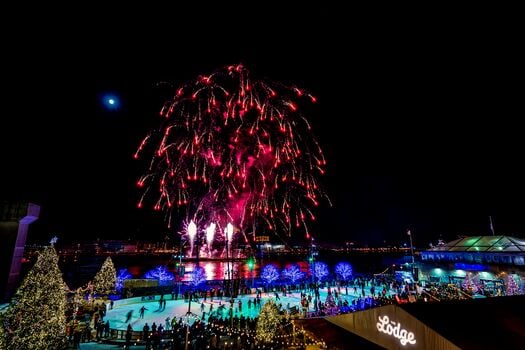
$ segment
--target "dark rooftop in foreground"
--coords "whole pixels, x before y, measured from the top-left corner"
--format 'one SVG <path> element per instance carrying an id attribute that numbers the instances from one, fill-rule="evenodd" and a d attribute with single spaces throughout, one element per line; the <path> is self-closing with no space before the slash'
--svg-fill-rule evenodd
<path id="1" fill-rule="evenodd" d="M 487 349 L 525 349 L 525 296 L 499 297 L 446 302 L 426 303 L 416 303 L 399 305 L 404 311 L 456 346 L 462 349 L 482 350 Z M 330 348 L 345 349 L 382 349 L 383 347 L 373 342 L 372 338 L 368 339 L 344 328 L 336 322 L 331 322 L 323 318 L 296 320 L 296 326 L 301 327 L 323 339 Z M 370 335 L 376 333 L 374 320 L 366 332 Z M 373 308 L 359 313 L 373 312 Z M 359 318 L 359 323 L 367 318 Z"/>
<path id="2" fill-rule="evenodd" d="M 498 297 L 452 302 L 404 304 L 401 307 L 444 337 L 463 349 L 525 349 L 525 295 Z"/>

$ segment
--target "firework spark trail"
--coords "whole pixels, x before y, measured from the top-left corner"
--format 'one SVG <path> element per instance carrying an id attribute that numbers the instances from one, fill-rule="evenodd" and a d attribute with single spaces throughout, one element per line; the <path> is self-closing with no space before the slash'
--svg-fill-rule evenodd
<path id="1" fill-rule="evenodd" d="M 160 112 L 162 120 L 160 128 L 146 137 L 135 154 L 135 159 L 151 150 L 152 156 L 148 172 L 141 177 L 137 185 L 145 190 L 138 206 L 142 208 L 145 198 L 154 197 L 153 209 L 167 211 L 170 224 L 172 209 L 187 208 L 187 221 L 204 222 L 206 226 L 215 221 L 219 227 L 225 227 L 227 222 L 231 222 L 244 233 L 249 226 L 255 227 L 258 233 L 270 231 L 290 234 L 292 230 L 301 230 L 309 237 L 307 220 L 316 220 L 313 211 L 323 194 L 318 183 L 318 176 L 324 173 L 326 162 L 320 146 L 311 133 L 311 126 L 301 111 L 301 107 L 316 102 L 316 97 L 297 87 L 289 87 L 276 83 L 251 79 L 248 70 L 241 65 L 231 65 L 208 76 L 203 76 L 177 89 L 174 97 L 165 103 Z"/>
<path id="2" fill-rule="evenodd" d="M 197 231 L 197 227 L 193 220 L 187 225 L 187 234 L 190 240 L 190 249 L 189 254 L 191 258 L 192 256 L 194 247 L 194 243 Z"/>
<path id="3" fill-rule="evenodd" d="M 206 229 L 206 238 L 208 249 L 209 256 L 213 255 L 212 254 L 212 245 L 215 233 L 216 225 L 215 223 L 210 223 L 208 227 Z"/>

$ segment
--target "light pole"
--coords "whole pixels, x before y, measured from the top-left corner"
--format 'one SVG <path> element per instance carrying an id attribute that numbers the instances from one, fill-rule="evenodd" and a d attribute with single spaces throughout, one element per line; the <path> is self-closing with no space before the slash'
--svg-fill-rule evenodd
<path id="1" fill-rule="evenodd" d="M 229 284 L 229 292 L 233 300 L 233 289 L 231 283 L 231 274 L 232 272 L 230 268 L 231 245 L 231 241 L 233 236 L 233 226 L 230 222 L 229 224 L 228 222 L 226 230 L 226 234 L 227 248 L 226 246 L 227 254 L 227 272 Z M 233 267 L 233 256 L 232 258 L 232 269 Z"/>
<path id="2" fill-rule="evenodd" d="M 179 252 L 179 256 L 178 274 L 178 293 L 177 297 L 180 297 L 181 290 L 181 286 L 182 280 L 185 270 L 182 264 L 182 250 L 183 246 L 182 235 L 180 239 Z"/>
<path id="3" fill-rule="evenodd" d="M 253 275 L 255 264 L 255 258 L 252 256 L 251 255 L 248 259 L 247 264 L 248 267 L 250 272 L 251 278 L 251 286 L 253 289 L 254 285 L 254 273 Z"/>
<path id="4" fill-rule="evenodd" d="M 228 223 L 226 229 L 226 238 L 227 244 L 226 248 L 227 254 L 227 263 L 228 285 L 228 292 L 230 295 L 230 318 L 231 326 L 233 329 L 233 288 L 231 276 L 232 272 L 230 269 L 231 243 L 233 236 L 233 225 L 230 223 Z M 232 258 L 232 270 L 233 268 L 233 256 Z"/>
<path id="5" fill-rule="evenodd" d="M 190 326 L 189 325 L 189 321 L 190 317 L 192 314 L 196 316 L 196 315 L 191 312 L 191 305 L 193 294 L 193 288 L 191 288 L 189 295 L 189 297 L 188 310 L 186 314 L 187 320 L 185 342 L 185 350 L 188 350 L 189 342 L 189 335 L 190 331 L 189 330 Z"/>
<path id="6" fill-rule="evenodd" d="M 312 276 L 312 282 L 315 289 L 316 281 L 315 260 L 315 254 L 316 256 L 315 250 L 314 239 L 312 236 L 311 240 L 310 251 L 309 263 L 311 264 Z"/>
<path id="7" fill-rule="evenodd" d="M 408 235 L 410 240 L 411 257 L 412 265 L 411 263 L 412 271 L 412 275 L 414 279 L 415 271 L 415 263 L 414 256 L 413 243 L 411 231 L 410 229 L 406 231 Z"/>
<path id="8" fill-rule="evenodd" d="M 189 321 L 191 314 L 196 315 L 191 312 L 191 305 L 193 297 L 193 282 L 190 283 L 190 288 L 188 304 L 188 309 L 186 315 L 186 321 L 187 323 L 186 327 L 185 346 L 185 350 L 188 350 L 189 342 L 189 338 L 190 328 Z M 193 281 L 194 279 L 194 275 L 192 279 Z M 195 275 L 195 270 L 193 272 Z"/>
<path id="9" fill-rule="evenodd" d="M 189 336 L 189 318 L 191 314 L 191 305 L 192 297 L 192 293 L 191 291 L 189 295 L 189 299 L 188 310 L 186 314 L 187 318 L 187 319 L 185 342 L 185 350 L 188 350 Z"/>

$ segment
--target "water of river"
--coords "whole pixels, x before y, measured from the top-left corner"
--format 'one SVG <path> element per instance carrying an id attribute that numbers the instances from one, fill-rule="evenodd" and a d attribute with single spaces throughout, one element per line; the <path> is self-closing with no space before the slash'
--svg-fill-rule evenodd
<path id="1" fill-rule="evenodd" d="M 207 280 L 215 280 L 228 278 L 227 273 L 229 265 L 232 272 L 232 277 L 250 279 L 259 277 L 261 268 L 268 264 L 274 264 L 280 271 L 291 264 L 297 264 L 303 272 L 309 275 L 309 264 L 305 258 L 300 256 L 275 256 L 257 260 L 254 268 L 251 272 L 245 261 L 237 261 L 233 263 L 233 267 L 225 260 L 199 260 L 198 265 L 205 270 Z M 406 256 L 395 254 L 361 254 L 357 255 L 339 254 L 327 254 L 318 256 L 317 261 L 325 262 L 328 266 L 330 273 L 334 274 L 334 268 L 337 263 L 343 261 L 349 262 L 353 267 L 354 273 L 377 273 L 394 264 L 406 261 Z M 116 254 L 111 256 L 116 269 L 126 269 L 133 278 L 142 278 L 146 272 L 159 266 L 165 266 L 169 272 L 175 273 L 178 260 L 171 255 L 120 255 Z M 65 280 L 72 289 L 85 284 L 99 271 L 106 256 L 95 256 L 80 256 L 76 258 L 72 256 L 61 257 L 60 266 Z M 182 261 L 185 268 L 185 273 L 183 281 L 188 280 L 191 272 L 198 264 L 194 261 Z"/>

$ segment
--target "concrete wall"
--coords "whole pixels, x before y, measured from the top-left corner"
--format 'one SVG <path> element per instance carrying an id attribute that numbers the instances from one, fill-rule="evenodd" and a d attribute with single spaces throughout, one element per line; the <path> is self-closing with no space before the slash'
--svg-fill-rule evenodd
<path id="1" fill-rule="evenodd" d="M 22 260 L 28 232 L 30 224 L 38 219 L 40 211 L 40 207 L 35 204 L 18 202 L 14 203 L 8 202 L 0 202 L 0 237 L 2 241 L 0 245 L 0 300 L 7 301 L 12 296 L 18 285 L 20 277 L 21 267 Z"/>

